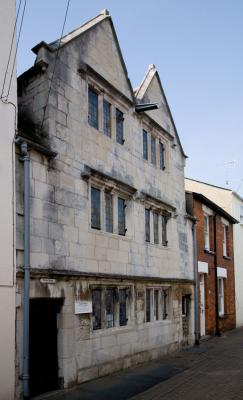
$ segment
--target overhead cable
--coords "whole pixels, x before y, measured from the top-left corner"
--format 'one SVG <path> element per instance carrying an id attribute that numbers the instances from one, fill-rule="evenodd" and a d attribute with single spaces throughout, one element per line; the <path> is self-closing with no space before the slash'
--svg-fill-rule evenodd
<path id="1" fill-rule="evenodd" d="M 7 96 L 4 96 L 4 91 L 7 75 L 8 70 L 10 62 L 13 46 L 14 41 L 15 37 L 16 30 L 19 13 L 21 6 L 22 0 L 20 0 L 19 3 L 19 4 L 16 17 L 13 31 L 12 36 L 10 48 L 8 60 L 5 72 L 2 89 L 0 98 L 2 99 Z"/>

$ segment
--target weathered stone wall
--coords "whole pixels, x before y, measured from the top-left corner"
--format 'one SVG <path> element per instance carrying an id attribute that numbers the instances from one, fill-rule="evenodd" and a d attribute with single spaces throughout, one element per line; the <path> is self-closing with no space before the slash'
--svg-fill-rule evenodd
<path id="1" fill-rule="evenodd" d="M 31 280 L 31 297 L 63 297 L 64 301 L 59 320 L 59 347 L 58 351 L 59 375 L 64 378 L 65 387 L 163 354 L 169 351 L 178 349 L 183 339 L 181 309 L 181 294 L 191 294 L 191 304 L 193 308 L 192 286 L 188 284 L 183 287 L 169 279 L 193 279 L 191 231 L 185 218 L 184 171 L 184 157 L 172 126 L 169 134 L 161 131 L 149 118 L 135 113 L 131 100 L 132 96 L 122 67 L 110 25 L 107 20 L 97 31 L 91 30 L 82 38 L 78 38 L 61 48 L 43 124 L 45 140 L 57 154 L 56 158 L 49 160 L 34 149 L 30 150 L 31 190 L 31 204 L 30 213 L 31 223 L 30 264 L 33 271 L 41 270 L 43 276 L 49 269 L 93 274 L 115 274 L 122 275 L 135 292 L 137 285 L 144 292 L 146 284 L 138 280 L 134 282 L 130 276 L 162 278 L 160 285 L 167 279 L 172 291 L 171 307 L 172 313 L 169 320 L 144 323 L 144 306 L 136 304 L 135 293 L 130 304 L 131 315 L 128 326 L 92 331 L 91 316 L 74 316 L 74 301 L 77 281 L 58 279 L 57 283 L 45 289 L 38 278 Z M 94 230 L 90 225 L 90 206 L 89 183 L 80 177 L 85 165 L 89 166 L 135 188 L 176 207 L 168 223 L 168 247 L 145 242 L 144 213 L 144 201 L 135 196 L 127 201 L 126 215 L 127 229 L 126 236 Z M 40 49 L 37 61 L 44 58 L 49 65 L 47 70 L 25 85 L 19 100 L 21 112 L 31 117 L 34 122 L 41 124 L 54 61 L 54 54 Z M 102 120 L 99 121 L 99 131 L 88 124 L 88 84 L 98 88 L 100 96 L 100 119 L 102 114 L 102 95 L 112 104 L 112 127 L 115 127 L 115 107 L 124 112 L 124 146 L 116 143 L 114 128 L 110 139 L 102 132 Z M 142 131 L 145 121 L 154 135 L 162 134 L 166 149 L 166 169 L 162 170 L 143 159 Z M 17 268 L 23 267 L 23 167 L 17 154 L 16 162 L 17 218 Z M 22 309 L 21 304 L 18 310 L 18 368 L 21 368 L 21 331 Z M 87 71 L 78 74 L 78 70 L 85 61 L 117 89 L 113 88 L 103 80 Z M 192 318 L 189 319 L 189 342 L 192 342 Z M 19 297 L 23 296 L 21 277 L 18 282 Z M 84 284 L 85 278 L 79 278 L 78 285 Z M 154 85 L 154 93 L 157 97 L 158 85 Z M 92 284 L 92 278 L 88 277 L 88 284 Z M 98 276 L 95 282 L 103 283 Z"/>
<path id="2" fill-rule="evenodd" d="M 58 355 L 59 377 L 64 377 L 64 386 L 69 387 L 76 383 L 81 382 L 119 370 L 151 359 L 155 359 L 180 348 L 183 343 L 183 334 L 182 329 L 183 319 L 181 313 L 181 298 L 184 293 L 192 294 L 192 288 L 188 285 L 171 285 L 171 309 L 168 319 L 145 323 L 145 312 L 144 303 L 139 305 L 139 299 L 136 295 L 137 291 L 144 292 L 147 287 L 155 286 L 160 287 L 156 282 L 145 282 L 141 283 L 129 280 L 122 283 L 131 288 L 131 296 L 129 300 L 128 326 L 92 331 L 90 314 L 74 315 L 74 303 L 77 296 L 82 297 L 82 291 L 86 292 L 85 298 L 89 298 L 91 285 L 97 285 L 97 279 L 88 278 L 76 279 L 68 279 L 56 278 L 56 283 L 50 284 L 41 283 L 39 278 L 31 279 L 30 292 L 30 298 L 64 298 L 64 303 L 58 316 Z M 19 301 L 17 311 L 17 327 L 18 331 L 17 342 L 17 374 L 21 375 L 22 323 L 22 314 L 21 303 Z M 98 283 L 104 286 L 121 285 L 120 281 L 109 279 L 104 279 Z M 188 324 L 188 343 L 192 343 L 193 337 L 193 328 Z M 18 294 L 22 293 L 23 280 L 18 279 Z M 17 392 L 18 396 L 21 392 L 21 382 L 19 382 Z M 193 295 L 191 312 L 193 312 Z M 169 284 L 164 284 L 166 288 Z"/>

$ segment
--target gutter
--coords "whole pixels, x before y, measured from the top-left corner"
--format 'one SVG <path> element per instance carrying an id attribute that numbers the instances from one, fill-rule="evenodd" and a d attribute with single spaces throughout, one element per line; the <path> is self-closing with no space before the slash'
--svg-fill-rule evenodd
<path id="1" fill-rule="evenodd" d="M 26 142 L 22 142 L 20 147 L 22 156 L 21 160 L 24 164 L 24 282 L 23 305 L 23 372 L 22 376 L 23 382 L 23 396 L 25 400 L 30 399 L 29 382 L 29 298 L 30 276 L 30 159 L 28 151 L 28 146 Z"/>
<path id="2" fill-rule="evenodd" d="M 197 255 L 197 245 L 196 230 L 196 226 L 197 220 L 193 218 L 192 221 L 192 225 L 193 245 L 193 255 L 194 275 L 194 327 L 195 341 L 195 345 L 199 345 L 200 344 L 199 339 L 199 334 L 198 313 L 198 276 Z"/>

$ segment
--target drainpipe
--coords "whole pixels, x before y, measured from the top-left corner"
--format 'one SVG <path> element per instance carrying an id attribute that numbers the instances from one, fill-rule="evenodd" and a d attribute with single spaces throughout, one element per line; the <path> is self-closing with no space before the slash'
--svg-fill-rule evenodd
<path id="1" fill-rule="evenodd" d="M 197 256 L 197 249 L 196 230 L 196 222 L 197 221 L 193 220 L 192 228 L 193 240 L 193 255 L 194 275 L 194 320 L 195 340 L 195 345 L 199 345 L 200 344 L 199 339 L 198 315 L 198 275 Z"/>
<path id="2" fill-rule="evenodd" d="M 219 316 L 218 297 L 218 282 L 217 271 L 218 259 L 217 254 L 218 256 L 217 247 L 217 214 L 216 212 L 213 218 L 214 220 L 214 243 L 215 249 L 214 247 L 215 254 L 214 258 L 215 262 L 214 265 L 215 263 L 215 310 L 216 316 L 215 314 L 216 328 L 215 335 L 217 336 L 221 336 L 220 330 L 219 327 Z"/>
<path id="3" fill-rule="evenodd" d="M 24 283 L 23 306 L 23 373 L 22 377 L 23 381 L 23 395 L 25 400 L 30 399 L 29 384 L 29 297 L 30 275 L 30 212 L 29 214 L 30 206 L 30 160 L 27 143 L 23 142 L 21 145 L 21 153 L 22 157 L 21 159 L 24 163 Z"/>

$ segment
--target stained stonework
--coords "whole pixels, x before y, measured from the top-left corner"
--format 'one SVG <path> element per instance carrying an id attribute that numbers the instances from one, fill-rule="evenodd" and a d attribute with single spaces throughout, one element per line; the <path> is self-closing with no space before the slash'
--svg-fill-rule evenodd
<path id="1" fill-rule="evenodd" d="M 30 146 L 31 190 L 31 247 L 30 260 L 32 277 L 31 284 L 31 298 L 63 298 L 64 302 L 58 317 L 58 353 L 59 377 L 63 379 L 65 387 L 150 359 L 158 357 L 181 346 L 183 337 L 182 326 L 181 301 L 183 290 L 191 295 L 191 310 L 193 306 L 193 273 L 191 223 L 185 217 L 184 174 L 185 157 L 166 101 L 162 110 L 156 110 L 158 118 L 153 119 L 152 111 L 140 114 L 135 111 L 135 104 L 144 100 L 134 97 L 109 14 L 101 14 L 81 29 L 62 39 L 54 77 L 41 133 L 37 138 L 25 133 L 34 145 Z M 55 57 L 55 45 L 42 45 L 37 50 L 36 67 L 43 62 L 47 66 L 34 75 L 28 71 L 19 78 L 21 88 L 19 97 L 20 117 L 29 116 L 37 129 L 42 119 Z M 23 167 L 17 153 L 16 169 L 17 209 L 17 262 L 19 274 L 19 293 L 22 294 L 23 234 Z M 101 329 L 93 330 L 94 318 L 91 314 L 74 315 L 74 299 L 92 301 L 92 287 L 102 288 L 103 303 Z M 151 243 L 145 243 L 144 218 L 144 208 L 168 217 L 167 234 L 168 244 L 162 245 L 162 227 L 158 228 L 160 244 L 153 244 L 154 226 L 151 216 Z M 91 185 L 101 191 L 101 230 L 91 228 Z M 142 130 L 146 128 L 156 139 L 156 166 L 143 158 Z M 98 130 L 88 124 L 88 90 L 90 86 L 98 93 Z M 113 197 L 113 233 L 105 232 L 105 217 L 104 194 L 107 189 Z M 114 289 L 114 304 L 115 326 L 106 328 L 108 310 L 104 297 L 109 287 Z M 153 84 L 158 74 L 154 68 L 151 87 L 148 76 L 143 94 L 155 99 L 163 95 L 161 84 Z M 116 292 L 127 288 L 126 300 L 127 326 L 119 326 L 119 296 Z M 103 133 L 103 99 L 111 104 L 111 138 Z M 126 226 L 125 236 L 119 235 L 118 212 L 118 196 L 125 200 Z M 124 115 L 124 144 L 116 143 L 116 108 Z M 166 169 L 159 169 L 159 141 L 164 142 Z M 162 290 L 169 290 L 170 298 L 163 300 L 169 311 L 163 320 L 162 312 Z M 193 342 L 193 312 L 191 312 L 188 328 L 188 344 Z M 56 283 L 47 285 L 40 282 L 41 275 L 56 278 Z M 146 308 L 151 307 L 151 321 L 146 321 Z M 150 305 L 146 299 L 146 289 L 151 289 Z M 18 346 L 19 373 L 21 369 L 21 350 Z M 18 311 L 18 320 L 22 320 L 22 307 Z M 158 300 L 157 312 L 154 306 Z M 163 124 L 159 122 L 166 116 Z M 37 142 L 45 148 L 36 146 Z"/>

